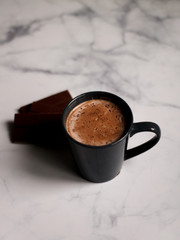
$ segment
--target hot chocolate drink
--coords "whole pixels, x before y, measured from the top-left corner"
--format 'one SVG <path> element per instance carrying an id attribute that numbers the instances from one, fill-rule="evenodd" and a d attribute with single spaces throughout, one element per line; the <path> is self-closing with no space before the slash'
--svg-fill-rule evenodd
<path id="1" fill-rule="evenodd" d="M 109 144 L 116 141 L 116 140 L 120 139 L 124 132 L 125 126 L 125 120 L 120 108 L 112 102 L 106 100 L 100 99 L 92 99 L 94 100 L 89 100 L 82 103 L 75 107 L 69 114 L 66 123 L 66 128 L 70 136 L 75 139 L 75 140 L 84 144 L 95 146 L 100 146 Z"/>

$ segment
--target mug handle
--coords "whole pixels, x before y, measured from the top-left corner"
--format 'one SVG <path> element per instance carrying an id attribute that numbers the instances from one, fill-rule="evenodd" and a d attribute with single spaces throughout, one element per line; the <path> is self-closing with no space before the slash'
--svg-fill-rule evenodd
<path id="1" fill-rule="evenodd" d="M 154 146 L 155 145 L 156 145 L 159 140 L 161 136 L 161 131 L 159 127 L 156 123 L 150 122 L 136 122 L 138 123 L 133 123 L 133 125 L 130 133 L 130 137 L 131 137 L 135 134 L 141 132 L 151 132 L 155 133 L 155 136 L 153 137 L 148 141 L 138 146 L 128 150 L 126 150 L 125 155 L 125 160 L 129 160 L 128 159 L 138 155 L 148 150 Z"/>

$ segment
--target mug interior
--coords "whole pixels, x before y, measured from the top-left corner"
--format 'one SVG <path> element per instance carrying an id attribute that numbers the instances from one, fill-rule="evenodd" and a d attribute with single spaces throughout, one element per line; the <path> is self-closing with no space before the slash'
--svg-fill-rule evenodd
<path id="1" fill-rule="evenodd" d="M 114 103 L 115 104 L 120 108 L 125 119 L 125 130 L 123 134 L 120 139 L 121 139 L 128 134 L 131 128 L 133 121 L 133 117 L 132 112 L 128 104 L 122 99 L 118 96 L 108 92 L 96 91 L 94 92 L 90 92 L 84 93 L 78 96 L 71 100 L 71 101 L 66 107 L 64 111 L 62 119 L 63 123 L 63 126 L 67 134 L 69 135 L 66 128 L 66 121 L 68 116 L 72 109 L 73 109 L 80 104 L 86 101 L 94 99 L 98 99 L 107 100 Z"/>

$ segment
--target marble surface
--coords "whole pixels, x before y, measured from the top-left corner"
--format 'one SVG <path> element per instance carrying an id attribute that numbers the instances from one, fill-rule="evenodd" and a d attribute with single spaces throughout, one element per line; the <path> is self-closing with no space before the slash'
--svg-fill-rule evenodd
<path id="1" fill-rule="evenodd" d="M 60 0 L 40 0 L 36 1 L 10 0 L 0 0 L 0 7 L 0 186 L 0 240 L 31 240 L 117 240 L 121 239 L 130 240 L 156 240 L 178 240 L 180 235 L 180 140 L 179 136 L 180 120 L 180 1 L 172 0 L 159 1 L 139 0 L 76 0 L 72 1 Z M 26 144 L 12 144 L 9 137 L 9 123 L 13 121 L 14 114 L 20 106 L 66 89 L 70 90 L 73 97 L 85 91 L 98 90 L 105 90 L 118 95 L 126 100 L 133 110 L 135 122 L 140 121 L 154 121 L 161 127 L 162 135 L 160 142 L 152 149 L 124 163 L 121 173 L 114 179 L 106 183 L 96 184 L 85 181 L 77 174 L 72 157 L 67 149 L 55 149 Z M 130 142 L 129 147 L 136 145 L 148 138 L 145 134 L 140 134 L 133 137 Z"/>

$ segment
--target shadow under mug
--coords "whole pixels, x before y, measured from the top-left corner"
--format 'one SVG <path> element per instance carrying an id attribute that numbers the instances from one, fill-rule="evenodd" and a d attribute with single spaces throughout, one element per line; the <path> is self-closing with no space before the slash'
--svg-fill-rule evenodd
<path id="1" fill-rule="evenodd" d="M 90 92 L 84 93 L 74 98 L 66 107 L 63 113 L 62 119 L 63 127 L 69 141 L 75 161 L 80 172 L 83 178 L 93 182 L 99 183 L 104 182 L 111 180 L 117 176 L 120 172 L 123 162 L 128 159 L 138 155 L 148 150 L 154 146 L 160 139 L 161 133 L 159 126 L 155 123 L 151 122 L 143 122 L 133 123 L 133 115 L 131 110 L 128 104 L 124 100 L 117 96 L 111 93 L 99 91 Z M 116 104 L 121 109 L 125 119 L 126 125 L 124 133 L 122 137 L 118 140 L 112 143 L 106 145 L 100 146 L 92 146 L 81 143 L 72 138 L 68 133 L 66 129 L 66 121 L 68 116 L 72 109 L 81 103 L 88 100 L 92 100 L 93 99 L 102 99 L 110 101 Z M 128 141 L 130 137 L 139 132 L 153 132 L 154 136 L 148 141 L 138 146 L 131 149 L 127 149 Z"/>

